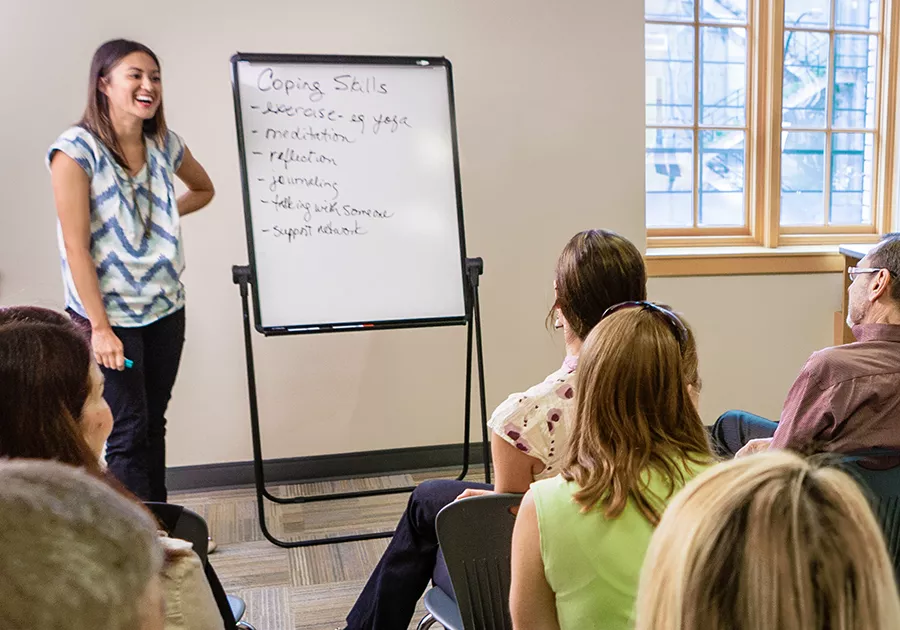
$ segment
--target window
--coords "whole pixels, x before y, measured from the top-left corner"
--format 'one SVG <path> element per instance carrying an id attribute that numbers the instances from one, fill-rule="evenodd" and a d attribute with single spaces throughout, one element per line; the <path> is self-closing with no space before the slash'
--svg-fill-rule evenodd
<path id="1" fill-rule="evenodd" d="M 898 0 L 645 0 L 646 102 L 646 216 L 650 246 L 815 244 L 874 239 L 888 227 L 893 167 L 893 122 L 887 112 L 894 110 L 896 82 L 894 67 L 897 43 L 886 41 L 884 25 L 892 22 Z"/>

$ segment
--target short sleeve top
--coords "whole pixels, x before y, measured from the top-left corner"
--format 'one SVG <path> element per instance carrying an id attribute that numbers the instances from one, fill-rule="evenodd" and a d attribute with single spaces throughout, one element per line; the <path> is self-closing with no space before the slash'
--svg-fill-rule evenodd
<path id="1" fill-rule="evenodd" d="M 174 132 L 168 131 L 162 141 L 146 135 L 147 160 L 140 172 L 133 177 L 120 165 L 102 142 L 86 129 L 76 126 L 65 131 L 49 148 L 46 160 L 48 169 L 56 151 L 64 152 L 85 171 L 90 181 L 90 251 L 96 267 L 102 297 L 111 326 L 134 327 L 147 325 L 184 307 L 184 289 L 181 278 L 184 267 L 179 216 L 174 185 L 174 174 L 179 168 L 185 152 L 185 142 Z M 61 229 L 58 223 L 57 230 L 66 306 L 87 318 L 87 313 L 77 292 L 69 265 Z"/>
<path id="2" fill-rule="evenodd" d="M 575 371 L 578 359 L 568 356 L 560 369 L 552 373 L 542 382 L 521 393 L 512 394 L 494 410 L 489 423 L 490 428 L 500 437 L 524 453 L 542 462 L 545 468 L 534 478 L 539 479 L 556 476 L 559 464 L 565 453 L 571 423 L 574 419 L 575 399 Z"/>

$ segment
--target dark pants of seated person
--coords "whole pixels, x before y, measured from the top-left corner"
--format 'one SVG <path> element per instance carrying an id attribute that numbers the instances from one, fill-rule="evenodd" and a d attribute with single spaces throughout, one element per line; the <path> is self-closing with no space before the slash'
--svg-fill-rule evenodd
<path id="1" fill-rule="evenodd" d="M 709 429 L 712 444 L 717 454 L 723 457 L 733 457 L 750 439 L 769 438 L 773 436 L 778 423 L 744 411 L 736 410 L 730 410 L 721 415 Z"/>
<path id="2" fill-rule="evenodd" d="M 347 617 L 349 630 L 396 630 L 408 627 L 415 611 L 415 607 L 435 572 L 438 550 L 438 543 L 435 525 L 438 512 L 466 489 L 492 489 L 491 485 L 451 480 L 430 480 L 422 483 L 412 492 L 405 511 L 387 548 Z M 446 576 L 435 576 L 436 584 L 452 595 L 452 589 Z"/>

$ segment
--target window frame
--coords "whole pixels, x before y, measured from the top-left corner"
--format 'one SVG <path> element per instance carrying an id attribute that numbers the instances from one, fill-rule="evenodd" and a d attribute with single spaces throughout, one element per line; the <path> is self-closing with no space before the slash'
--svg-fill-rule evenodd
<path id="1" fill-rule="evenodd" d="M 735 244 L 748 242 L 745 237 L 749 237 L 752 222 L 750 198 L 748 192 L 750 188 L 750 172 L 745 168 L 744 174 L 744 222 L 743 226 L 711 227 L 699 227 L 700 189 L 702 172 L 701 155 L 701 135 L 703 131 L 728 130 L 744 132 L 745 159 L 751 154 L 753 129 L 750 113 L 755 94 L 751 88 L 751 82 L 754 76 L 754 48 L 752 24 L 754 18 L 748 9 L 747 22 L 741 23 L 700 21 L 700 10 L 703 0 L 694 0 L 694 14 L 690 20 L 644 20 L 645 27 L 649 25 L 689 26 L 695 29 L 693 52 L 693 125 L 645 124 L 645 130 L 665 129 L 690 131 L 692 135 L 692 215 L 693 227 L 647 228 L 648 237 L 661 236 L 678 238 L 699 236 L 737 238 Z M 699 98 L 702 75 L 701 53 L 703 28 L 741 28 L 746 31 L 747 53 L 745 68 L 745 97 L 746 107 L 743 127 L 729 127 L 702 124 L 702 105 Z M 748 6 L 754 4 L 754 0 L 748 0 Z"/>
<path id="2" fill-rule="evenodd" d="M 875 31 L 839 27 L 838 32 L 852 31 L 879 36 L 876 73 L 876 105 L 874 129 L 866 130 L 874 136 L 872 187 L 872 223 L 858 226 L 780 226 L 783 53 L 785 33 L 788 29 L 829 33 L 829 86 L 834 85 L 834 23 L 825 28 L 787 29 L 784 23 L 785 0 L 748 0 L 747 33 L 747 107 L 745 125 L 745 225 L 738 227 L 705 227 L 647 228 L 648 250 L 667 248 L 709 248 L 753 246 L 767 248 L 802 246 L 829 246 L 848 242 L 859 243 L 876 242 L 881 234 L 891 231 L 892 211 L 896 193 L 896 163 L 897 127 L 890 112 L 896 112 L 898 84 L 898 44 L 900 40 L 900 0 L 880 0 L 880 23 Z M 695 14 L 690 21 L 643 20 L 645 24 L 681 24 L 695 26 L 694 67 L 694 127 L 645 124 L 645 129 L 669 128 L 694 130 L 693 210 L 695 223 L 697 218 L 700 174 L 699 134 L 705 127 L 700 124 L 699 79 L 702 69 L 699 46 L 702 27 L 723 25 L 698 21 L 700 0 L 695 0 Z M 832 129 L 833 121 L 828 120 L 823 132 L 830 134 L 856 130 Z M 831 189 L 831 166 L 829 162 L 824 184 Z M 834 91 L 829 91 L 828 116 L 832 112 Z M 837 0 L 830 0 L 833 16 Z"/>

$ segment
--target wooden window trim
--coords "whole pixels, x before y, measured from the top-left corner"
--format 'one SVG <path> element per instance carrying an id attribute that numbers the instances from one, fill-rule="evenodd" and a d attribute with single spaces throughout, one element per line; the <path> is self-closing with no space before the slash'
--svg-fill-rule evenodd
<path id="1" fill-rule="evenodd" d="M 839 273 L 843 271 L 844 257 L 839 253 L 837 245 L 788 246 L 770 248 L 754 245 L 749 246 L 660 248 L 649 250 L 644 257 L 649 277 L 752 275 L 830 273 Z"/>
<path id="2" fill-rule="evenodd" d="M 851 226 L 780 226 L 781 162 L 781 117 L 783 69 L 784 13 L 784 0 L 756 0 L 751 3 L 746 26 L 748 58 L 746 159 L 745 226 L 734 228 L 647 228 L 648 252 L 676 248 L 696 248 L 700 249 L 754 246 L 782 250 L 783 246 L 792 247 L 816 245 L 829 246 L 847 242 L 864 243 L 877 241 L 878 235 L 891 231 L 893 206 L 897 195 L 896 170 L 897 126 L 893 115 L 898 103 L 898 79 L 900 58 L 900 0 L 880 0 L 881 20 L 879 31 L 859 31 L 859 35 L 879 34 L 876 128 L 864 131 L 875 134 L 873 189 L 873 220 L 871 225 Z M 695 156 L 695 198 L 698 194 L 699 156 Z M 833 81 L 834 45 L 832 41 L 829 68 L 829 81 Z M 801 28 L 791 30 L 823 32 L 822 28 Z M 698 56 L 695 60 L 695 77 L 699 70 L 700 60 Z M 700 260 L 710 260 L 708 254 L 698 253 Z M 826 30 L 833 39 L 834 26 Z M 858 29 L 838 29 L 849 33 Z M 695 138 L 695 147 L 699 149 L 699 140 Z M 663 23 L 656 19 L 647 23 Z M 854 131 L 839 129 L 839 133 Z"/>

